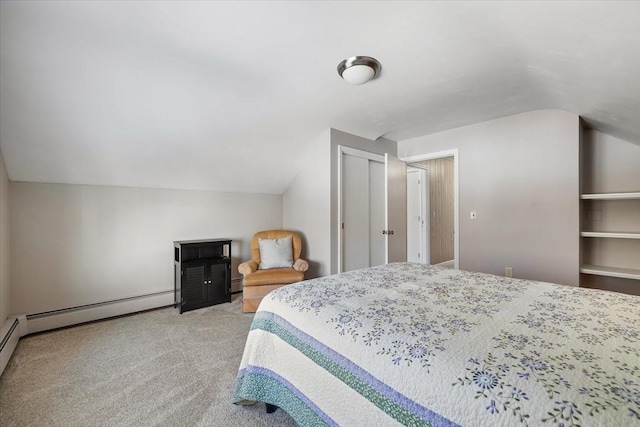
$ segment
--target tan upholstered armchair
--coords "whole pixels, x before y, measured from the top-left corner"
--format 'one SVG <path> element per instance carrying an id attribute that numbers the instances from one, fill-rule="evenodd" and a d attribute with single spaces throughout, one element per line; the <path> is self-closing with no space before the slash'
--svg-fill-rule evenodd
<path id="1" fill-rule="evenodd" d="M 252 237 L 251 250 L 252 259 L 239 265 L 238 270 L 243 276 L 243 289 L 242 312 L 255 312 L 264 296 L 271 291 L 285 285 L 294 283 L 304 280 L 304 273 L 308 268 L 308 262 L 300 258 L 302 246 L 299 234 L 293 231 L 283 230 L 268 230 L 258 232 Z M 269 268 L 269 265 L 261 265 L 260 239 L 266 239 L 271 240 L 287 238 L 291 237 L 292 248 L 291 257 L 292 266 L 288 267 L 279 266 Z M 271 242 L 263 242 L 263 245 Z"/>

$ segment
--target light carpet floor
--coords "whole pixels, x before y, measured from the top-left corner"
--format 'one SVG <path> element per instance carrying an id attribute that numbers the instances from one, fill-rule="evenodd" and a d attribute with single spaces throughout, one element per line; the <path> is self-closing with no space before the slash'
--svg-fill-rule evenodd
<path id="1" fill-rule="evenodd" d="M 238 368 L 253 315 L 241 313 L 239 296 L 235 296 L 235 301 L 181 314 L 172 307 L 30 336 L 21 339 L 0 380 L 0 426 L 295 426 L 293 420 L 279 408 L 274 414 L 266 414 L 264 404 L 242 407 L 231 403 Z"/>

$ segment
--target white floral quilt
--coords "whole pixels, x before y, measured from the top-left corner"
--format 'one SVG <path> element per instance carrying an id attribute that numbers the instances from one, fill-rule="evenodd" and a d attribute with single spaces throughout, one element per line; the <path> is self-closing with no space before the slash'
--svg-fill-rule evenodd
<path id="1" fill-rule="evenodd" d="M 640 426 L 640 297 L 408 263 L 396 263 L 307 281 L 277 289 L 264 298 L 252 324 L 237 379 L 234 403 L 243 404 L 259 401 L 273 404 L 287 411 L 299 425 L 382 426 L 386 425 L 441 426 Z"/>

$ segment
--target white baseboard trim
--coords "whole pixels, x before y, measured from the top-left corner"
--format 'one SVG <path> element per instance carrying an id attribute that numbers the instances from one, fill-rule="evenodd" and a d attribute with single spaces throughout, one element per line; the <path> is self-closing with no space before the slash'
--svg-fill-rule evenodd
<path id="1" fill-rule="evenodd" d="M 169 306 L 174 304 L 174 290 L 162 292 L 100 303 L 41 313 L 28 315 L 26 316 L 27 324 L 27 334 L 35 333 L 58 328 L 124 315 L 151 309 Z"/>
<path id="2" fill-rule="evenodd" d="M 19 321 L 17 318 L 9 317 L 0 328 L 0 375 L 2 374 L 18 343 L 20 336 L 20 330 Z"/>
<path id="3" fill-rule="evenodd" d="M 434 265 L 439 266 L 446 268 L 453 269 L 455 261 L 453 260 L 449 260 Z"/>

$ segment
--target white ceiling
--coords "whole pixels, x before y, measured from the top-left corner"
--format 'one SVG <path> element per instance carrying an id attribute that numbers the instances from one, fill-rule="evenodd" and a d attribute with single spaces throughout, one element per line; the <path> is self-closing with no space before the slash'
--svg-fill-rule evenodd
<path id="1" fill-rule="evenodd" d="M 396 141 L 530 110 L 556 108 L 582 115 L 590 126 L 640 145 L 640 2 L 325 2 L 65 2 L 49 1 L 3 1 L 0 6 L 0 142 L 11 180 L 26 181 L 271 193 L 281 194 L 300 169 L 298 158 L 310 141 L 331 127 L 372 139 L 382 136 Z M 336 65 L 353 54 L 374 56 L 383 64 L 380 78 L 361 86 L 351 86 L 337 76 Z"/>

